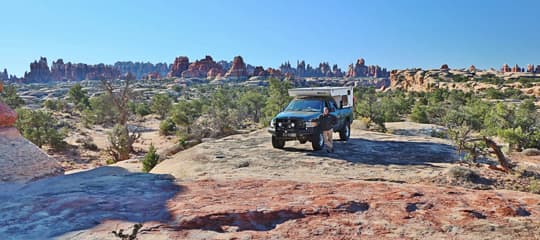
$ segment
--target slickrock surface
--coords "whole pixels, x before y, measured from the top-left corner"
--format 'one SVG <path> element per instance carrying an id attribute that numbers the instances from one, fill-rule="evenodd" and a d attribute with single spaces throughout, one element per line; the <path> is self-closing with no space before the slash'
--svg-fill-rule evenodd
<path id="1" fill-rule="evenodd" d="M 157 165 L 152 171 L 154 173 L 171 174 L 180 179 L 244 179 L 248 178 L 267 179 L 282 179 L 302 181 L 356 180 L 382 180 L 415 183 L 427 178 L 432 178 L 443 174 L 444 166 L 449 166 L 458 159 L 453 148 L 447 140 L 424 136 L 405 136 L 386 134 L 352 129 L 351 138 L 347 143 L 339 141 L 335 142 L 335 153 L 329 154 L 323 151 L 312 152 L 311 143 L 301 144 L 297 141 L 287 142 L 284 150 L 272 148 L 270 135 L 265 130 L 261 130 L 247 134 L 235 135 L 220 139 L 203 143 L 179 153 Z M 340 138 L 336 132 L 333 138 Z"/>
<path id="2" fill-rule="evenodd" d="M 63 169 L 56 160 L 52 158 L 35 145 L 20 135 L 16 128 L 0 128 L 0 182 L 24 182 L 49 176 L 53 176 L 63 174 Z"/>
<path id="3" fill-rule="evenodd" d="M 360 181 L 338 182 L 303 183 L 292 181 L 254 180 L 240 180 L 222 181 L 205 180 L 192 182 L 179 182 L 182 190 L 162 205 L 170 213 L 170 217 L 154 215 L 151 221 L 144 222 L 138 239 L 504 239 L 519 238 L 532 239 L 540 237 L 540 205 L 540 196 L 532 194 L 504 191 L 484 191 L 416 185 Z M 111 220 L 100 224 L 94 223 L 95 227 L 89 230 L 72 232 L 62 235 L 61 239 L 115 239 L 110 232 L 119 229 L 130 230 L 134 222 L 123 222 L 115 220 L 123 217 L 113 210 L 109 214 Z M 103 199 L 103 195 L 92 198 L 85 216 L 73 217 L 78 223 L 100 211 L 99 205 L 91 205 Z M 129 208 L 129 203 L 122 204 L 119 199 L 117 209 Z M 135 210 L 148 203 L 144 202 L 131 207 Z M 148 208 L 162 203 L 162 199 L 156 199 L 156 203 Z M 54 218 L 50 217 L 49 224 L 56 224 Z M 95 206 L 95 210 L 91 211 L 89 206 Z M 133 202 L 141 200 L 136 198 Z"/>
<path id="4" fill-rule="evenodd" d="M 170 215 L 165 205 L 166 201 L 180 191 L 180 187 L 174 184 L 172 179 L 167 176 L 137 173 L 131 173 L 121 168 L 115 167 L 101 167 L 94 170 L 40 180 L 15 188 L 11 185 L 0 185 L 0 239 L 49 239 L 73 231 L 90 228 L 108 219 L 142 222 L 168 219 Z"/>

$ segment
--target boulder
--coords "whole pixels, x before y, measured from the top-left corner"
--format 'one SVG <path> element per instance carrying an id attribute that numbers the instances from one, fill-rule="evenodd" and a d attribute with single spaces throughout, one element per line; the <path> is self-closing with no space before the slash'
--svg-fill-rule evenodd
<path id="1" fill-rule="evenodd" d="M 1 102 L 0 103 L 0 128 L 5 127 L 12 127 L 14 126 L 17 119 L 17 113 L 5 104 Z"/>

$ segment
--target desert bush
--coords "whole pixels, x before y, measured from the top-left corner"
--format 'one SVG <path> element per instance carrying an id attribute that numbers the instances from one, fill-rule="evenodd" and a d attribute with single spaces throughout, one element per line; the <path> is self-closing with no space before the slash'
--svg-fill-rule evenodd
<path id="1" fill-rule="evenodd" d="M 266 101 L 266 104 L 263 110 L 265 117 L 263 121 L 265 126 L 269 125 L 272 118 L 282 110 L 285 108 L 292 98 L 288 94 L 288 90 L 291 86 L 290 82 L 286 81 L 282 81 L 278 79 L 272 78 L 268 80 L 269 84 L 268 91 L 268 97 Z"/>
<path id="2" fill-rule="evenodd" d="M 151 111 L 159 115 L 160 119 L 164 119 L 169 111 L 170 111 L 172 105 L 172 101 L 168 95 L 166 94 L 155 94 L 152 98 L 151 105 L 150 107 Z"/>
<path id="3" fill-rule="evenodd" d="M 19 97 L 17 93 L 16 86 L 14 85 L 5 85 L 2 92 L 0 94 L 0 101 L 6 104 L 12 108 L 13 109 L 15 109 L 24 105 L 25 103 L 23 99 Z"/>
<path id="4" fill-rule="evenodd" d="M 151 144 L 147 153 L 146 153 L 142 162 L 143 166 L 143 170 L 144 172 L 148 172 L 156 166 L 158 162 L 160 157 L 156 152 L 157 151 L 153 144 Z"/>
<path id="5" fill-rule="evenodd" d="M 62 150 L 66 145 L 64 139 L 67 134 L 65 129 L 58 127 L 58 122 L 49 111 L 22 109 L 16 109 L 19 116 L 16 123 L 16 126 L 23 135 L 26 138 L 41 148 L 42 146 L 47 145 L 56 150 Z"/>
<path id="6" fill-rule="evenodd" d="M 161 135 L 168 136 L 174 134 L 175 131 L 177 130 L 175 122 L 170 118 L 166 118 L 160 122 L 159 130 L 159 134 Z"/>
<path id="7" fill-rule="evenodd" d="M 108 137 L 109 143 L 109 147 L 107 148 L 107 152 L 112 158 L 115 163 L 119 161 L 128 159 L 129 155 L 132 150 L 133 142 L 141 136 L 138 132 L 130 133 L 127 126 L 125 125 L 116 124 L 113 128 Z"/>
<path id="8" fill-rule="evenodd" d="M 139 103 L 135 105 L 135 108 L 133 112 L 135 112 L 137 115 L 142 117 L 143 116 L 149 115 L 151 112 L 151 110 L 147 103 Z"/>
<path id="9" fill-rule="evenodd" d="M 250 118 L 253 122 L 258 123 L 262 116 L 262 110 L 265 105 L 266 100 L 266 96 L 258 91 L 254 90 L 248 90 L 247 92 L 243 93 L 238 101 L 238 104 L 241 114 Z"/>
<path id="10" fill-rule="evenodd" d="M 528 186 L 528 191 L 532 193 L 539 194 L 540 194 L 540 180 L 532 179 L 531 179 Z"/>
<path id="11" fill-rule="evenodd" d="M 450 178 L 458 181 L 465 182 L 471 182 L 476 180 L 480 178 L 480 176 L 474 171 L 468 168 L 459 166 L 454 166 L 449 169 L 447 173 Z"/>
<path id="12" fill-rule="evenodd" d="M 202 115 L 203 110 L 203 106 L 201 101 L 197 100 L 180 100 L 179 102 L 173 105 L 170 118 L 177 126 L 181 126 L 185 128 L 187 134 L 191 134 L 192 130 L 192 126 L 197 119 Z"/>
<path id="13" fill-rule="evenodd" d="M 67 104 L 65 101 L 61 100 L 55 100 L 47 99 L 43 104 L 44 107 L 52 111 L 63 111 L 67 109 Z"/>
<path id="14" fill-rule="evenodd" d="M 68 92 L 68 100 L 72 102 L 77 110 L 82 111 L 90 106 L 89 98 L 86 91 L 82 89 L 82 86 L 78 83 L 77 83 L 70 88 Z"/>
<path id="15" fill-rule="evenodd" d="M 84 124 L 88 126 L 88 125 L 101 124 L 113 124 L 118 117 L 118 111 L 115 107 L 111 107 L 111 103 L 112 99 L 109 95 L 100 95 L 100 96 L 89 98 L 90 108 L 84 109 L 82 112 L 82 119 Z"/>
<path id="16" fill-rule="evenodd" d="M 416 103 L 418 104 L 415 104 L 410 115 L 410 117 L 411 121 L 421 123 L 429 123 L 429 121 L 428 116 L 426 111 L 426 107 L 421 105 L 422 104 Z"/>
<path id="17" fill-rule="evenodd" d="M 88 136 L 86 136 L 81 138 L 80 138 L 75 141 L 78 143 L 80 143 L 83 148 L 93 151 L 95 151 L 99 150 L 97 146 L 94 142 L 92 137 Z"/>

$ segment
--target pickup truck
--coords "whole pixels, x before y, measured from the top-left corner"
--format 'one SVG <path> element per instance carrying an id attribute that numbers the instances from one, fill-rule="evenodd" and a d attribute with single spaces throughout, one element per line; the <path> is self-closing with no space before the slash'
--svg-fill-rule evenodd
<path id="1" fill-rule="evenodd" d="M 285 109 L 272 119 L 268 130 L 272 135 L 272 147 L 281 149 L 284 148 L 286 141 L 298 140 L 302 145 L 310 140 L 313 150 L 322 150 L 324 143 L 322 132 L 319 126 L 318 118 L 322 114 L 324 107 L 328 107 L 330 113 L 338 118 L 337 125 L 333 126 L 334 132 L 339 132 L 340 139 L 345 141 L 349 139 L 350 135 L 350 125 L 354 119 L 353 114 L 353 87 L 318 87 L 316 88 L 298 88 L 289 90 L 289 95 L 295 97 Z"/>

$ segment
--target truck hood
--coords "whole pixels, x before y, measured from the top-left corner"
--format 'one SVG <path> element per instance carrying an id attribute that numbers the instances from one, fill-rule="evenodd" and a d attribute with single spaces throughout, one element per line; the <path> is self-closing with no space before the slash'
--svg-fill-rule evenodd
<path id="1" fill-rule="evenodd" d="M 319 112 L 311 112 L 293 111 L 284 111 L 286 112 L 281 112 L 274 118 L 279 119 L 292 119 L 290 118 L 298 119 L 302 119 L 306 121 L 319 117 L 322 114 Z"/>

